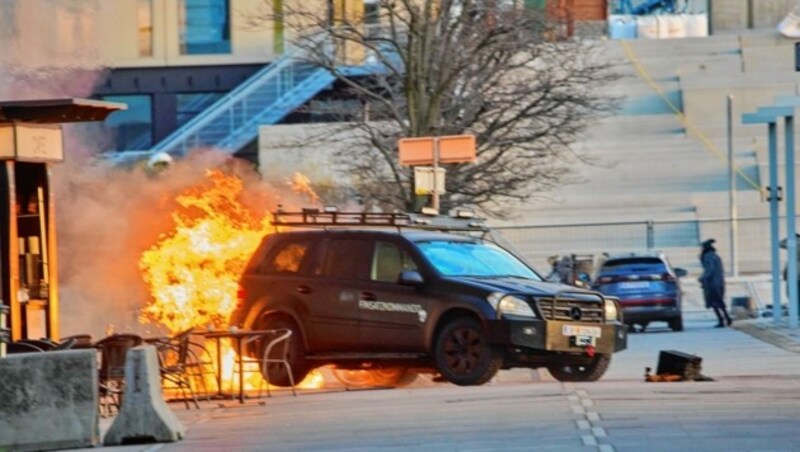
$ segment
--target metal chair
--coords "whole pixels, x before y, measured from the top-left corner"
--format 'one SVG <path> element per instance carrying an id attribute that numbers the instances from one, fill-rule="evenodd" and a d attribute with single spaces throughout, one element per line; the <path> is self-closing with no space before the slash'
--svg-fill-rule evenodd
<path id="1" fill-rule="evenodd" d="M 78 349 L 87 349 L 94 348 L 93 339 L 92 335 L 88 334 L 75 334 L 67 337 L 63 337 L 60 342 L 62 343 L 74 339 L 74 344 L 71 348 Z"/>
<path id="2" fill-rule="evenodd" d="M 6 350 L 7 354 L 35 353 L 44 352 L 41 348 L 33 344 L 27 342 L 21 341 L 15 342 L 8 342 Z"/>
<path id="3" fill-rule="evenodd" d="M 59 344 L 48 339 L 22 339 L 16 342 L 18 343 L 22 343 L 31 345 L 36 347 L 42 351 L 47 351 L 51 350 Z"/>
<path id="4" fill-rule="evenodd" d="M 192 386 L 192 370 L 196 368 L 198 360 L 191 348 L 190 336 L 193 329 L 189 329 L 171 338 L 159 338 L 149 341 L 157 347 L 162 385 L 166 382 L 173 384 L 180 392 L 187 409 L 190 409 L 189 400 L 199 409 L 196 395 Z M 205 388 L 204 382 L 201 377 L 201 385 Z"/>
<path id="5" fill-rule="evenodd" d="M 141 336 L 131 334 L 116 334 L 100 340 L 94 346 L 100 353 L 99 383 L 100 415 L 110 415 L 112 406 L 118 411 L 121 406 L 124 392 L 125 363 L 128 350 L 143 343 Z"/>
<path id="6" fill-rule="evenodd" d="M 263 355 L 257 360 L 260 365 L 260 370 L 263 378 L 262 383 L 267 382 L 267 393 L 270 398 L 271 394 L 270 388 L 271 384 L 269 380 L 270 369 L 283 368 L 287 373 L 291 386 L 292 394 L 296 396 L 294 377 L 288 359 L 289 348 L 292 334 L 292 330 L 287 329 L 274 330 L 274 335 L 263 349 Z M 262 336 L 255 336 L 246 340 L 246 343 L 262 339 Z M 259 397 L 263 385 L 259 384 Z"/>

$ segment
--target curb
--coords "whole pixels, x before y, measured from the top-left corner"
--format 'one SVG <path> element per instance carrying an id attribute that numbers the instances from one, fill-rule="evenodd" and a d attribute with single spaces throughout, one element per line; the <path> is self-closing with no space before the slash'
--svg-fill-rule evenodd
<path id="1" fill-rule="evenodd" d="M 739 321 L 733 323 L 732 327 L 762 341 L 778 347 L 790 352 L 800 354 L 800 332 L 795 332 L 796 338 L 790 331 L 783 331 L 783 329 L 770 324 L 769 325 L 762 321 Z"/>

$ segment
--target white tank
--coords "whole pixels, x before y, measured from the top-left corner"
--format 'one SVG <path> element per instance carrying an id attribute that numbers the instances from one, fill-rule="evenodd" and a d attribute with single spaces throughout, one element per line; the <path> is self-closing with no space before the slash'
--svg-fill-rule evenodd
<path id="1" fill-rule="evenodd" d="M 668 15 L 667 17 L 669 38 L 683 38 L 687 37 L 687 15 L 684 14 Z"/>
<path id="2" fill-rule="evenodd" d="M 687 37 L 704 37 L 708 36 L 708 17 L 706 13 L 699 13 L 687 15 L 686 20 Z"/>
<path id="3" fill-rule="evenodd" d="M 665 15 L 657 15 L 656 18 L 658 25 L 658 39 L 665 39 L 670 37 L 669 32 L 670 25 L 669 24 L 669 16 Z"/>
<path id="4" fill-rule="evenodd" d="M 637 35 L 637 26 L 635 18 L 630 15 L 610 15 L 608 20 L 609 28 L 609 35 L 610 39 L 635 39 Z"/>
<path id="5" fill-rule="evenodd" d="M 636 18 L 637 28 L 637 35 L 639 38 L 652 39 L 657 39 L 659 36 L 659 26 L 658 21 L 655 16 L 640 16 Z"/>

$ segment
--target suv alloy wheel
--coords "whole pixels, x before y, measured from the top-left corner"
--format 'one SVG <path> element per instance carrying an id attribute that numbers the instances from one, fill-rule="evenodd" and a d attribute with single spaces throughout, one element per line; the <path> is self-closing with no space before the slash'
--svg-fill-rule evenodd
<path id="1" fill-rule="evenodd" d="M 490 380 L 498 371 L 502 363 L 502 358 L 491 346 L 488 342 L 481 326 L 477 320 L 467 317 L 459 317 L 446 324 L 437 337 L 434 353 L 436 364 L 439 371 L 446 380 L 458 385 L 481 385 Z"/>

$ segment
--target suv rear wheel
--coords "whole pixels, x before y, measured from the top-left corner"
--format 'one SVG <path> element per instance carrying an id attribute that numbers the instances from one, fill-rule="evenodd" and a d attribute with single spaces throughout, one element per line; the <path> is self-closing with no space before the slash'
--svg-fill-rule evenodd
<path id="1" fill-rule="evenodd" d="M 333 369 L 332 372 L 335 378 L 345 386 L 358 388 L 367 387 L 397 387 L 406 386 L 412 383 L 417 377 L 417 373 L 401 366 L 396 368 L 390 368 L 370 370 L 359 370 Z"/>
<path id="2" fill-rule="evenodd" d="M 299 328 L 293 320 L 281 317 L 268 317 L 257 324 L 257 329 L 267 330 L 272 329 L 288 329 L 293 332 L 289 340 L 289 347 L 286 358 L 292 373 L 294 383 L 298 384 L 307 376 L 311 369 L 305 358 L 305 352 L 302 335 Z M 279 362 L 271 362 L 262 367 L 262 376 L 271 384 L 282 387 L 290 387 L 292 382 L 285 365 Z M 283 351 L 283 347 L 277 346 L 272 349 L 270 358 L 280 359 L 279 354 Z M 266 340 L 258 346 L 258 357 L 262 357 L 267 344 Z"/>
<path id="3" fill-rule="evenodd" d="M 678 317 L 670 320 L 669 323 L 670 328 L 674 331 L 683 331 L 683 325 L 682 316 Z"/>
<path id="4" fill-rule="evenodd" d="M 486 339 L 485 334 L 479 322 L 473 318 L 465 317 L 459 317 L 446 324 L 437 337 L 434 349 L 434 357 L 437 367 L 443 378 L 455 384 L 464 386 L 484 384 L 492 378 L 500 368 L 502 361 L 500 354 L 496 353 Z"/>
<path id="5" fill-rule="evenodd" d="M 563 382 L 579 382 L 596 381 L 601 378 L 609 366 L 611 359 L 611 354 L 598 354 L 585 364 L 569 364 L 551 365 L 547 367 L 552 376 L 557 380 Z"/>

